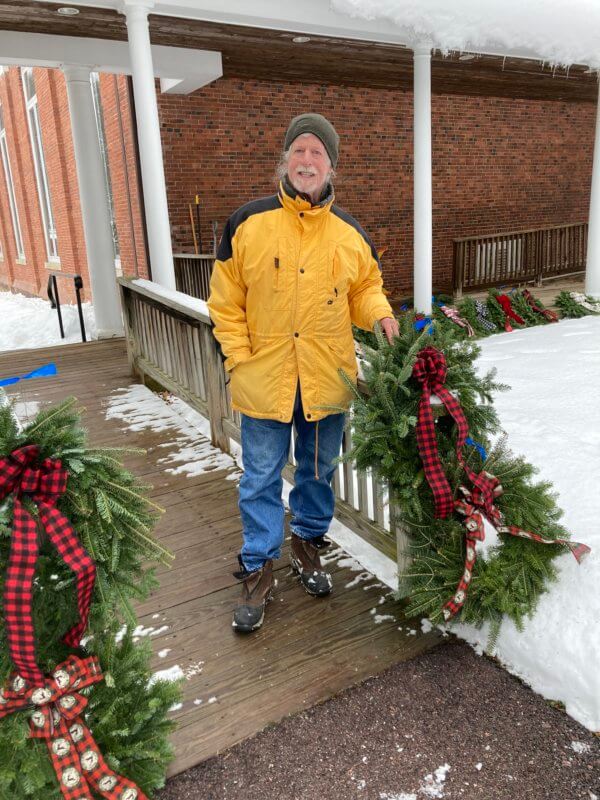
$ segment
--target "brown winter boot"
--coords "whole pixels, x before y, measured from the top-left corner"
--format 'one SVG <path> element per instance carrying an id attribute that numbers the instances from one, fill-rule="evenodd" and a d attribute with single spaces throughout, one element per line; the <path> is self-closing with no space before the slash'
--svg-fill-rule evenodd
<path id="1" fill-rule="evenodd" d="M 323 568 L 320 558 L 320 552 L 329 547 L 332 543 L 322 537 L 306 541 L 292 532 L 291 539 L 291 565 L 299 574 L 302 585 L 309 594 L 320 597 L 328 595 L 332 591 L 333 585 L 331 576 Z"/>
<path id="2" fill-rule="evenodd" d="M 234 609 L 232 627 L 239 632 L 251 632 L 260 628 L 263 622 L 266 604 L 271 599 L 273 584 L 273 560 L 266 561 L 262 568 L 253 572 L 247 572 L 239 558 L 241 570 L 233 574 L 242 584 L 242 592 L 240 602 Z"/>

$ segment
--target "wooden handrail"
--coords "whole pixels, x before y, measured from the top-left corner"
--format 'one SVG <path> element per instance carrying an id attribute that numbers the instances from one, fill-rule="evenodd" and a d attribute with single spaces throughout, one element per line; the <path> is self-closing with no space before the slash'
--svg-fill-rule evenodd
<path id="1" fill-rule="evenodd" d="M 464 290 L 478 290 L 500 285 L 533 282 L 539 286 L 544 279 L 580 272 L 585 269 L 587 245 L 587 223 L 571 223 L 524 230 L 453 239 L 453 288 L 456 298 L 460 297 Z"/>
<path id="2" fill-rule="evenodd" d="M 496 236 L 504 236 L 511 237 L 522 234 L 531 233 L 547 230 L 551 230 L 578 227 L 588 223 L 568 223 L 570 224 L 543 226 L 531 229 L 521 229 L 503 232 L 500 234 L 487 234 L 483 236 L 474 237 L 474 236 L 454 238 L 452 242 L 461 242 L 472 241 L 478 239 L 483 239 Z"/>

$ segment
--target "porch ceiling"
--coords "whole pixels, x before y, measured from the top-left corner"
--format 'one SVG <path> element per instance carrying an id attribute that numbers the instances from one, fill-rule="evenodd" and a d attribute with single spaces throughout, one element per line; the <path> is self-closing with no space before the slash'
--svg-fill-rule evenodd
<path id="1" fill-rule="evenodd" d="M 309 43 L 293 44 L 294 32 L 161 15 L 149 15 L 152 44 L 216 51 L 222 52 L 224 77 L 250 78 L 361 86 L 390 89 L 412 89 L 413 69 L 411 50 L 401 45 L 311 34 Z M 446 93 L 571 101 L 597 102 L 597 75 L 585 66 L 575 65 L 566 70 L 552 68 L 532 59 L 476 54 L 469 61 L 456 52 L 444 57 L 437 52 L 432 56 L 432 90 L 436 93 Z M 61 3 L 44 3 L 31 0 L 0 0 L 0 29 L 50 34 L 99 38 L 125 41 L 127 37 L 125 17 L 113 9 L 81 6 L 78 16 L 66 17 L 56 14 Z"/>

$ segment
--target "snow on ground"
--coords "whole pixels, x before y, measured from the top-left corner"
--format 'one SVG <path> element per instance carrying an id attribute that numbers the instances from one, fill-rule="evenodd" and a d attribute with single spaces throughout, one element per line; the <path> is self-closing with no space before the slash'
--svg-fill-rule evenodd
<path id="1" fill-rule="evenodd" d="M 443 50 L 470 50 L 503 54 L 519 52 L 557 64 L 585 64 L 595 67 L 600 66 L 600 5 L 592 0 L 519 0 L 452 0 L 452 4 L 446 0 L 331 0 L 332 9 L 339 13 L 370 20 L 378 19 L 396 25 L 405 32 L 406 38 L 415 41 L 430 38 L 433 47 Z M 397 33 L 390 26 L 390 34 Z"/>
<path id="2" fill-rule="evenodd" d="M 417 793 L 393 793 L 381 792 L 379 795 L 380 800 L 417 800 L 420 798 L 444 798 L 444 785 L 447 774 L 451 768 L 449 764 L 446 763 L 439 767 L 432 773 L 425 775 L 422 781 Z"/>
<path id="3" fill-rule="evenodd" d="M 524 679 L 536 692 L 565 704 L 568 713 L 588 728 L 600 731 L 600 675 L 596 669 L 600 659 L 600 504 L 596 487 L 600 484 L 600 398 L 600 318 L 588 317 L 578 320 L 566 320 L 556 324 L 496 335 L 480 342 L 483 351 L 478 363 L 483 372 L 496 365 L 499 380 L 512 386 L 512 390 L 496 397 L 496 406 L 512 449 L 540 468 L 540 476 L 553 482 L 572 538 L 589 544 L 593 551 L 579 566 L 569 552 L 557 559 L 559 579 L 541 599 L 536 613 L 520 634 L 509 620 L 503 624 L 495 654 L 510 671 Z M 210 435 L 208 421 L 177 398 L 168 404 L 141 385 L 117 392 L 109 405 L 107 416 L 116 416 L 133 428 L 147 427 L 173 432 L 173 453 L 165 457 L 165 463 L 184 467 L 188 475 L 215 468 L 230 469 L 230 479 L 238 480 L 241 473 L 241 452 L 238 444 L 231 442 L 233 458 L 213 448 L 201 438 Z M 353 587 L 374 577 L 395 589 L 397 582 L 396 564 L 335 519 L 328 536 L 350 555 L 344 557 L 341 550 L 331 554 L 359 574 L 348 584 Z M 487 641 L 488 629 L 455 624 L 450 628 L 482 653 Z M 288 501 L 291 484 L 284 483 L 284 500 Z"/>
<path id="4" fill-rule="evenodd" d="M 541 599 L 535 614 L 520 634 L 510 620 L 503 623 L 495 653 L 502 663 L 546 698 L 562 701 L 570 715 L 592 730 L 600 730 L 600 594 L 600 425 L 600 318 L 590 316 L 577 320 L 564 320 L 557 324 L 500 334 L 481 341 L 482 353 L 478 363 L 482 372 L 496 365 L 499 380 L 511 386 L 511 391 L 498 395 L 495 404 L 511 449 L 539 468 L 539 477 L 550 480 L 558 494 L 558 503 L 565 513 L 563 520 L 573 539 L 591 545 L 592 551 L 579 566 L 570 552 L 556 559 L 560 578 Z M 451 630 L 479 647 L 485 647 L 488 630 L 453 624 Z"/>
<path id="5" fill-rule="evenodd" d="M 77 309 L 77 305 L 61 305 L 61 310 L 65 335 L 65 339 L 61 339 L 57 314 L 51 307 L 49 301 L 6 291 L 0 291 L 0 351 L 47 347 L 54 345 L 81 342 L 81 334 Z M 87 340 L 96 339 L 96 329 L 93 309 L 90 303 L 82 303 Z"/>

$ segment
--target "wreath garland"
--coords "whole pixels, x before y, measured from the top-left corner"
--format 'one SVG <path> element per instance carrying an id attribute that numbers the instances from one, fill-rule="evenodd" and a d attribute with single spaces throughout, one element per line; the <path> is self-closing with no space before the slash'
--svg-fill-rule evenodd
<path id="1" fill-rule="evenodd" d="M 158 582 L 148 561 L 170 564 L 172 556 L 152 535 L 159 509 L 149 500 L 147 491 L 121 463 L 122 456 L 136 452 L 122 448 L 96 448 L 88 444 L 74 397 L 43 410 L 22 429 L 8 404 L 0 403 L 0 558 L 0 796 L 21 800 L 34 796 L 54 800 L 87 796 L 87 783 L 101 797 L 142 798 L 164 784 L 166 765 L 173 755 L 168 736 L 174 725 L 167 712 L 180 696 L 179 684 L 150 679 L 151 642 L 133 642 L 137 619 L 131 601 L 145 599 Z M 19 546 L 26 534 L 31 552 L 27 575 L 15 569 Z M 93 561 L 95 576 L 88 570 L 85 586 L 72 559 L 73 553 L 87 567 L 87 553 Z M 30 653 L 17 653 L 10 642 L 26 631 Z"/>
<path id="2" fill-rule="evenodd" d="M 458 513 L 437 517 L 435 502 L 418 448 L 416 434 L 422 390 L 413 373 L 418 356 L 428 346 L 444 354 L 446 365 L 445 388 L 458 400 L 468 426 L 472 446 L 457 448 L 458 429 L 451 414 L 439 416 L 435 422 L 435 439 L 440 462 L 456 502 L 464 498 L 459 487 L 470 486 L 469 475 L 490 473 L 502 485 L 502 493 L 493 499 L 498 512 L 511 527 L 538 534 L 552 543 L 542 547 L 525 537 L 501 534 L 497 543 L 473 563 L 468 592 L 454 619 L 477 625 L 491 623 L 489 646 L 493 648 L 504 616 L 510 617 L 521 630 L 525 619 L 533 614 L 540 597 L 557 577 L 555 559 L 570 548 L 569 534 L 560 523 L 561 514 L 550 482 L 535 480 L 536 468 L 521 457 L 510 453 L 493 406 L 493 393 L 509 388 L 495 381 L 495 369 L 482 376 L 474 368 L 480 349 L 472 339 L 463 339 L 447 326 L 437 323 L 419 332 L 415 330 L 415 314 L 407 313 L 399 318 L 400 334 L 390 347 L 380 331 L 360 336 L 365 358 L 363 373 L 368 392 L 366 397 L 356 391 L 352 410 L 353 449 L 340 460 L 354 460 L 359 471 L 370 468 L 389 485 L 390 501 L 397 507 L 400 523 L 407 535 L 411 563 L 397 595 L 408 598 L 406 613 L 410 616 L 428 616 L 433 623 L 444 622 L 444 609 L 465 573 L 466 545 L 464 518 Z"/>

